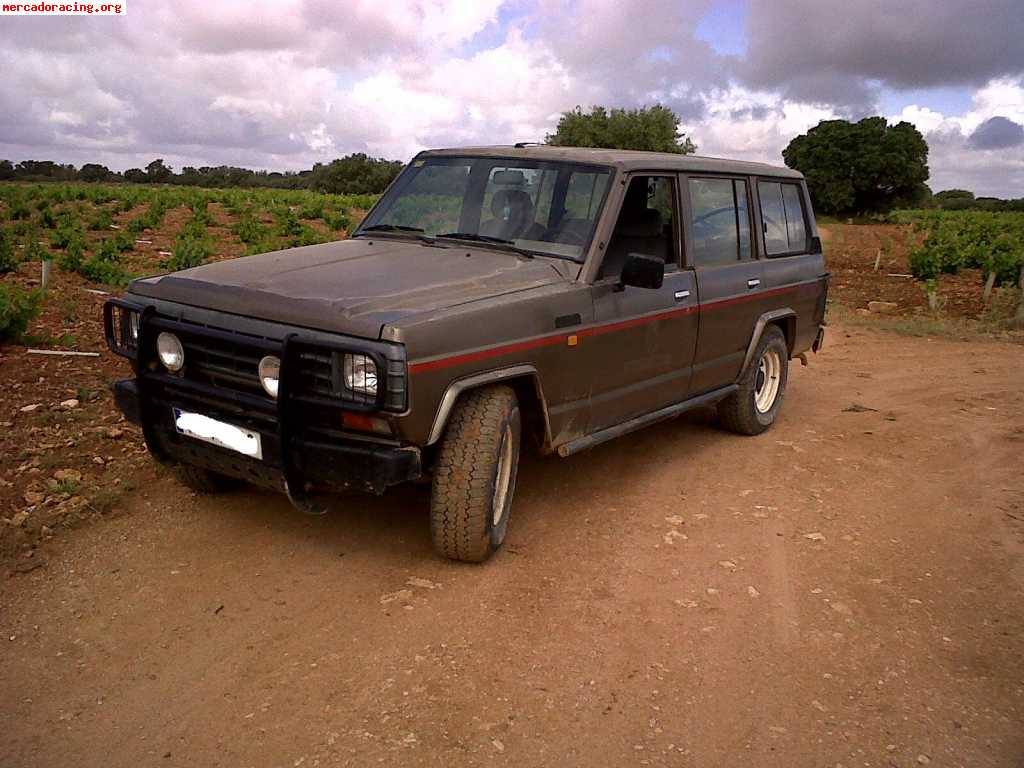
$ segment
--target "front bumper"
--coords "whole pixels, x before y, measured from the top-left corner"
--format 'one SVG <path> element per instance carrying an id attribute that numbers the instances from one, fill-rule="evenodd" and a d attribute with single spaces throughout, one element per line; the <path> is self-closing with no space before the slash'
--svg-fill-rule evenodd
<path id="1" fill-rule="evenodd" d="M 314 437 L 304 434 L 286 434 L 283 442 L 279 429 L 271 428 L 268 420 L 211 400 L 159 391 L 143 379 L 118 380 L 113 384 L 114 401 L 129 421 L 142 426 L 149 449 L 156 458 L 167 463 L 188 463 L 265 487 L 298 495 L 322 488 L 337 490 L 353 488 L 381 494 L 389 486 L 417 479 L 422 473 L 420 451 L 414 447 L 387 445 L 342 435 L 333 436 L 323 431 Z M 183 435 L 176 428 L 172 412 L 175 407 L 194 411 L 259 432 L 263 448 L 263 460 L 257 459 Z"/>

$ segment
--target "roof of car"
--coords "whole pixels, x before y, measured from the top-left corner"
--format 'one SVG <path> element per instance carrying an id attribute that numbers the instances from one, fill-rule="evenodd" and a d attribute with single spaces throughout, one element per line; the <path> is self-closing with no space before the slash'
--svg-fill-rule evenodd
<path id="1" fill-rule="evenodd" d="M 420 153 L 417 157 L 430 156 L 476 156 L 576 162 L 613 166 L 626 171 L 641 170 L 671 170 L 683 172 L 706 172 L 769 176 L 801 179 L 804 175 L 790 168 L 762 163 L 680 154 L 612 149 L 531 145 L 522 147 L 514 146 L 490 146 L 435 149 Z"/>

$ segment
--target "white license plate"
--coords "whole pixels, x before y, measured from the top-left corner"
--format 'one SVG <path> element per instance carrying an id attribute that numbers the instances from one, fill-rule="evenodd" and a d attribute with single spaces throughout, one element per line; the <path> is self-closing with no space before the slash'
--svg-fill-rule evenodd
<path id="1" fill-rule="evenodd" d="M 229 449 L 254 458 L 262 460 L 261 438 L 259 433 L 248 430 L 199 414 L 183 411 L 175 407 L 173 410 L 176 428 L 178 433 L 215 445 Z"/>

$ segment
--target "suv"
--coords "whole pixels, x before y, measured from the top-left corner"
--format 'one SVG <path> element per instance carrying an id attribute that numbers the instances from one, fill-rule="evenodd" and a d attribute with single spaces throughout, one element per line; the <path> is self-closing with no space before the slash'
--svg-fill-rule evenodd
<path id="1" fill-rule="evenodd" d="M 529 438 L 545 453 L 564 457 L 701 405 L 716 404 L 723 426 L 753 436 L 772 425 L 785 395 L 789 360 L 821 347 L 828 277 L 804 179 L 796 171 L 760 164 L 657 153 L 519 145 L 422 152 L 403 170 L 348 240 L 234 259 L 132 282 L 125 297 L 108 301 L 104 310 L 108 345 L 132 361 L 135 377 L 114 382 L 115 400 L 130 421 L 141 425 L 149 450 L 158 460 L 176 464 L 185 483 L 201 492 L 221 490 L 234 478 L 281 490 L 303 511 L 324 511 L 323 494 L 351 487 L 381 493 L 394 483 L 431 479 L 430 532 L 438 552 L 455 560 L 484 561 L 503 543 L 509 521 L 522 441 Z"/>

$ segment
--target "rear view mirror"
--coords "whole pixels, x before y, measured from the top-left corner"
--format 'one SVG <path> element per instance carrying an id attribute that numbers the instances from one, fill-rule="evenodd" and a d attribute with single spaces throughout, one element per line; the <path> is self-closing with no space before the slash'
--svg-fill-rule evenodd
<path id="1" fill-rule="evenodd" d="M 621 273 L 620 281 L 623 286 L 632 286 L 641 288 L 658 289 L 662 287 L 665 269 L 665 261 L 659 257 L 640 253 L 629 253 Z"/>

